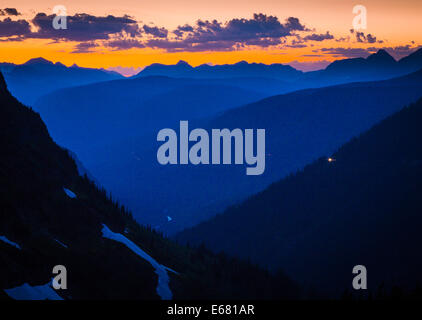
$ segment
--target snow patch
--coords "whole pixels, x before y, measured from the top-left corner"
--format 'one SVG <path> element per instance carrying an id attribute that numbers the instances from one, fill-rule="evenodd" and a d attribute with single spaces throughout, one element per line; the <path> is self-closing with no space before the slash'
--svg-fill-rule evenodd
<path id="1" fill-rule="evenodd" d="M 103 224 L 102 234 L 104 238 L 107 238 L 121 243 L 125 245 L 136 254 L 142 258 L 150 263 L 154 268 L 155 272 L 158 276 L 158 284 L 156 290 L 157 294 L 161 297 L 162 300 L 172 300 L 173 295 L 169 287 L 169 277 L 167 271 L 176 272 L 160 264 L 154 259 L 141 249 L 134 243 L 121 234 L 112 232 L 107 226 Z"/>
<path id="2" fill-rule="evenodd" d="M 4 236 L 0 236 L 0 240 L 10 245 L 15 247 L 20 250 L 21 250 L 21 248 L 18 244 L 14 242 L 9 240 L 8 238 Z"/>
<path id="3" fill-rule="evenodd" d="M 64 191 L 67 195 L 68 196 L 73 199 L 77 198 L 76 197 L 76 194 L 70 190 L 66 188 L 63 188 Z"/>
<path id="4" fill-rule="evenodd" d="M 67 248 L 69 247 L 60 241 L 56 239 L 53 239 L 63 247 L 66 248 Z"/>
<path id="5" fill-rule="evenodd" d="M 167 216 L 167 221 L 169 222 L 173 220 L 170 216 Z"/>
<path id="6" fill-rule="evenodd" d="M 23 285 L 13 288 L 4 290 L 12 299 L 19 300 L 63 300 L 54 290 L 49 283 L 39 286 L 31 286 L 25 282 Z"/>

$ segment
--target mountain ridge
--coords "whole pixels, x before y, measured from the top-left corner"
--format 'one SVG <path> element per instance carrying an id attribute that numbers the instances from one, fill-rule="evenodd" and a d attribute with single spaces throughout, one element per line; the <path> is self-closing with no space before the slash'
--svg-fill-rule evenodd
<path id="1" fill-rule="evenodd" d="M 53 142 L 45 125 L 37 113 L 18 102 L 7 90 L 7 86 L 0 72 L 0 148 L 2 152 L 0 159 L 0 288 L 0 299 L 107 299 L 138 299 L 155 300 L 160 298 L 193 299 L 274 298 L 298 297 L 300 293 L 299 287 L 280 272 L 276 277 L 253 265 L 222 255 L 215 255 L 204 248 L 198 250 L 180 246 L 147 227 L 137 224 L 128 210 L 113 200 L 104 189 L 100 189 L 86 176 L 80 176 L 75 162 L 70 153 Z M 55 265 L 64 265 L 69 275 L 68 289 L 55 291 L 51 288 L 52 270 Z M 253 277 L 257 282 L 243 281 Z M 169 289 L 164 285 L 169 282 Z M 168 267 L 178 272 L 172 272 Z"/>
<path id="2" fill-rule="evenodd" d="M 120 198 L 132 208 L 137 218 L 144 223 L 159 227 L 170 234 L 208 218 L 220 211 L 226 206 L 240 201 L 249 194 L 258 192 L 269 184 L 301 168 L 324 154 L 331 152 L 353 137 L 368 129 L 373 125 L 403 107 L 403 103 L 412 103 L 422 96 L 422 79 L 420 71 L 408 76 L 380 81 L 352 83 L 322 88 L 308 89 L 271 97 L 238 107 L 233 107 L 226 111 L 204 119 L 190 120 L 189 127 L 210 130 L 214 128 L 257 128 L 266 129 L 266 168 L 263 175 L 254 177 L 245 176 L 243 166 L 162 166 L 157 163 L 156 156 L 157 147 L 156 136 L 158 129 L 168 127 L 178 131 L 179 118 L 173 123 L 168 125 L 158 121 L 162 126 L 146 135 L 138 137 L 134 135 L 128 140 L 106 146 L 107 150 L 98 150 L 93 154 L 108 161 L 103 161 L 86 163 L 91 172 Z M 138 215 L 137 212 L 148 212 L 150 215 Z M 167 222 L 167 216 L 172 217 L 172 222 Z M 144 185 L 141 181 L 148 181 L 149 185 Z M 209 182 L 204 186 L 203 181 Z M 139 193 L 144 194 L 140 199 Z"/>
<path id="3" fill-rule="evenodd" d="M 347 288 L 351 290 L 352 269 L 355 264 L 367 266 L 371 294 L 377 294 L 384 284 L 385 291 L 397 286 L 403 290 L 412 290 L 422 283 L 419 269 L 422 263 L 422 256 L 418 248 L 421 225 L 419 193 L 422 173 L 422 150 L 418 141 L 422 135 L 419 124 L 422 117 L 422 98 L 413 104 L 388 117 L 365 132 L 349 141 L 333 153 L 320 158 L 297 172 L 272 184 L 264 190 L 233 206 L 206 222 L 178 234 L 175 238 L 184 243 L 196 244 L 203 243 L 217 252 L 222 251 L 239 257 L 248 258 L 262 266 L 273 267 L 282 264 L 289 275 L 303 285 L 324 289 L 328 295 L 339 295 Z"/>
<path id="4" fill-rule="evenodd" d="M 124 77 L 119 74 L 104 70 L 88 68 L 74 67 L 68 67 L 59 62 L 54 63 L 41 57 L 37 57 L 29 60 L 22 64 L 10 64 L 6 65 L 0 64 L 0 69 L 5 79 L 12 94 L 25 104 L 29 105 L 33 105 L 38 98 L 61 88 L 117 79 L 121 79 Z"/>

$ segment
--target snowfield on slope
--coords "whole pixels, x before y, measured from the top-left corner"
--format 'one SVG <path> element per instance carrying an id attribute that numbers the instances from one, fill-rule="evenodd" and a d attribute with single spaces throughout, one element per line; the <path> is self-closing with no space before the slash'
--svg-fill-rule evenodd
<path id="1" fill-rule="evenodd" d="M 71 198 L 71 199 L 75 199 L 77 197 L 75 193 L 68 189 L 63 187 L 63 189 L 67 196 Z"/>
<path id="2" fill-rule="evenodd" d="M 158 276 L 158 284 L 156 290 L 157 294 L 161 297 L 162 300 L 171 300 L 173 296 L 171 289 L 169 287 L 169 277 L 167 271 L 177 274 L 177 272 L 160 264 L 154 259 L 141 249 L 134 243 L 130 240 L 121 234 L 112 232 L 107 226 L 103 224 L 102 234 L 104 238 L 110 239 L 121 243 L 125 245 L 136 254 L 151 264 L 155 270 L 155 272 Z"/>
<path id="3" fill-rule="evenodd" d="M 13 288 L 4 290 L 12 299 L 19 300 L 63 300 L 54 290 L 51 286 L 51 282 L 44 285 L 36 286 L 31 286 L 25 282 L 23 285 Z"/>
<path id="4" fill-rule="evenodd" d="M 67 248 L 69 247 L 60 241 L 56 239 L 54 239 L 55 241 L 63 247 L 66 248 Z"/>
<path id="5" fill-rule="evenodd" d="M 9 240 L 8 238 L 4 236 L 0 236 L 0 240 L 10 245 L 15 247 L 20 250 L 21 250 L 21 248 L 18 244 L 14 242 Z"/>

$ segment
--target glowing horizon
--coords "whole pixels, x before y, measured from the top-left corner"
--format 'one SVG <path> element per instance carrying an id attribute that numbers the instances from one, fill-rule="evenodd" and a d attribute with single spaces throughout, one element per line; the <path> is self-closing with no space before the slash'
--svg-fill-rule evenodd
<path id="1" fill-rule="evenodd" d="M 40 37 L 28 37 L 24 35 L 19 38 L 5 37 L 0 28 L 0 61 L 21 64 L 32 58 L 42 57 L 53 62 L 60 62 L 68 66 L 75 64 L 82 67 L 103 68 L 130 68 L 138 70 L 153 63 L 174 64 L 181 60 L 186 61 L 194 67 L 205 63 L 218 64 L 234 63 L 242 61 L 270 64 L 275 63 L 289 64 L 300 70 L 315 70 L 335 60 L 349 57 L 366 56 L 379 49 L 384 48 L 396 58 L 400 58 L 419 48 L 422 43 L 422 20 L 418 17 L 422 10 L 422 1 L 406 0 L 399 3 L 392 1 L 371 0 L 359 2 L 348 0 L 298 0 L 293 3 L 284 1 L 263 0 L 244 3 L 239 0 L 224 1 L 216 0 L 212 4 L 204 1 L 182 0 L 177 1 L 157 0 L 151 3 L 140 3 L 134 0 L 122 0 L 118 2 L 107 0 L 88 3 L 81 0 L 60 2 L 66 6 L 68 16 L 83 13 L 98 17 L 129 17 L 133 21 L 130 25 L 140 29 L 138 36 L 127 35 L 128 25 L 124 25 L 124 39 L 115 36 L 83 39 L 73 38 L 55 39 L 44 34 Z M 271 29 L 261 38 L 242 40 L 246 33 L 241 34 L 235 45 L 227 44 L 227 35 L 233 30 L 227 27 L 227 23 L 236 19 L 244 19 L 254 22 L 253 13 L 276 17 L 282 26 L 287 28 L 287 18 L 296 17 L 303 29 L 289 27 L 286 36 L 271 37 Z M 213 18 L 217 20 L 220 28 L 227 28 L 212 41 L 199 39 L 197 45 L 203 45 L 204 49 L 198 50 L 199 46 L 172 49 L 173 45 L 182 38 L 177 38 L 173 32 L 179 26 L 189 25 L 200 30 L 196 24 L 198 20 L 213 22 Z M 32 20 L 40 11 L 50 16 L 56 3 L 48 0 L 39 1 L 36 8 L 33 2 L 25 0 L 15 0 L 12 5 L 4 4 L 1 8 L 16 8 L 20 15 L 12 16 L 0 16 L 0 22 L 9 19 L 13 21 L 24 20 L 31 24 L 31 32 L 35 32 Z M 358 38 L 356 34 L 350 32 L 354 15 L 351 10 L 359 3 L 367 8 L 368 29 L 362 30 L 364 38 Z M 123 42 L 117 47 L 110 47 L 114 39 Z M 158 34 L 160 30 L 166 31 L 165 36 Z M 141 29 L 144 25 L 155 30 Z M 269 27 L 273 26 L 272 21 L 266 21 Z M 126 44 L 137 43 L 131 48 Z M 271 39 L 275 44 L 267 44 Z M 245 31 L 250 26 L 245 24 Z"/>

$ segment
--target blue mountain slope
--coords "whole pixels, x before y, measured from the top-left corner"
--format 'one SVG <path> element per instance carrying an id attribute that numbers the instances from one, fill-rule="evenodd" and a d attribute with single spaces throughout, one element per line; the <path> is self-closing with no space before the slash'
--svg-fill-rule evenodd
<path id="1" fill-rule="evenodd" d="M 363 134 L 347 143 L 332 155 L 328 153 L 335 161 L 328 162 L 326 158 L 321 158 L 299 172 L 273 184 L 267 189 L 209 221 L 177 235 L 179 240 L 197 244 L 204 243 L 218 252 L 222 251 L 249 259 L 259 264 L 272 268 L 282 265 L 289 274 L 301 283 L 332 296 L 339 296 L 347 289 L 352 291 L 352 270 L 355 265 L 365 265 L 368 273 L 368 287 L 373 297 L 387 293 L 393 286 L 397 286 L 396 295 L 412 290 L 422 283 L 420 269 L 422 265 L 422 256 L 419 246 L 422 240 L 420 232 L 422 225 L 420 194 L 422 177 L 422 150 L 421 140 L 422 100 L 386 119 Z M 380 101 L 381 107 L 386 102 Z"/>
<path id="2" fill-rule="evenodd" d="M 298 297 L 298 287 L 281 273 L 276 277 L 252 265 L 221 255 L 215 255 L 204 249 L 199 250 L 183 247 L 136 223 L 126 209 L 110 199 L 105 190 L 98 189 L 93 182 L 81 176 L 81 169 L 68 152 L 54 143 L 39 115 L 23 105 L 10 95 L 0 73 L 0 289 L 0 300 L 11 299 L 52 299 L 79 300 L 142 299 L 149 300 L 174 298 L 179 299 L 274 299 Z M 68 272 L 68 289 L 55 291 L 51 288 L 52 271 L 55 265 L 64 265 Z"/>
<path id="3" fill-rule="evenodd" d="M 255 63 L 240 62 L 232 65 L 216 65 L 214 66 L 205 64 L 194 68 L 182 60 L 177 65 L 170 65 L 154 64 L 146 68 L 134 77 L 139 77 L 155 75 L 167 76 L 179 78 L 187 77 L 192 78 L 242 78 L 247 77 L 272 79 L 273 82 L 279 81 L 283 81 L 285 90 L 277 92 L 280 94 L 289 91 L 297 90 L 306 88 L 326 86 L 357 81 L 370 81 L 386 79 L 417 71 L 422 68 L 422 48 L 397 61 L 386 51 L 382 49 L 366 58 L 356 58 L 337 60 L 332 63 L 324 69 L 311 72 L 303 72 L 296 70 L 288 65 L 276 64 L 267 65 Z"/>
<path id="4" fill-rule="evenodd" d="M 153 64 L 147 67 L 134 77 L 142 77 L 146 76 L 157 75 L 181 78 L 198 78 L 209 79 L 232 78 L 269 78 L 288 81 L 297 80 L 303 73 L 287 65 L 277 64 L 268 65 L 260 63 L 252 63 L 250 64 L 244 61 L 233 64 L 217 65 L 213 66 L 205 64 L 195 67 L 190 66 L 189 64 L 183 61 L 179 61 L 176 65 L 171 65 Z"/>
<path id="5" fill-rule="evenodd" d="M 180 119 L 191 120 L 212 116 L 237 106 L 257 100 L 265 96 L 264 94 L 213 81 L 189 79 L 175 79 L 157 76 L 135 79 L 119 80 L 60 90 L 41 98 L 36 104 L 35 109 L 40 112 L 55 140 L 60 144 L 72 149 L 85 164 L 94 163 L 99 159 L 91 151 L 96 148 L 133 139 L 171 125 Z"/>
<path id="6" fill-rule="evenodd" d="M 191 226 L 212 216 L 229 204 L 239 201 L 247 196 L 263 189 L 269 184 L 299 169 L 321 156 L 334 151 L 342 144 L 398 110 L 422 96 L 422 71 L 408 76 L 385 81 L 356 83 L 317 89 L 310 89 L 272 97 L 228 111 L 218 117 L 189 123 L 191 129 L 198 127 L 210 129 L 215 128 L 266 128 L 266 170 L 262 176 L 245 176 L 245 166 L 162 166 L 157 163 L 156 152 L 159 145 L 156 141 L 156 131 L 141 137 L 132 136 L 129 140 L 109 145 L 105 148 L 96 152 L 97 162 L 90 162 L 88 167 L 95 176 L 135 211 L 136 218 L 144 223 L 162 227 L 169 233 Z M 174 218 L 171 222 L 167 223 L 167 216 Z M 178 131 L 177 124 L 173 127 Z"/>
<path id="7" fill-rule="evenodd" d="M 122 76 L 116 73 L 97 69 L 82 68 L 77 66 L 68 67 L 58 62 L 56 64 L 42 58 L 34 58 L 21 65 L 11 65 L 0 67 L 4 74 L 5 79 L 12 94 L 22 102 L 29 105 L 33 105 L 38 98 L 55 90 L 67 87 L 87 84 L 101 81 L 105 81 L 122 78 Z"/>

